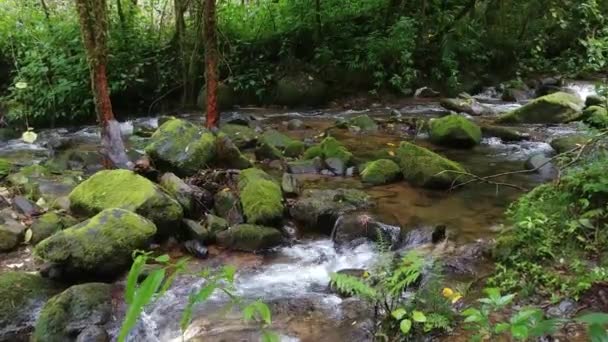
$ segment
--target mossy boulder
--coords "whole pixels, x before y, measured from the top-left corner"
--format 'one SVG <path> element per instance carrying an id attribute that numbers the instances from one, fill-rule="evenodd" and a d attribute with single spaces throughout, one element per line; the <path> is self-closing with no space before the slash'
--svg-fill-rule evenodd
<path id="1" fill-rule="evenodd" d="M 7 160 L 3 158 L 0 158 L 0 178 L 3 178 L 9 175 L 12 170 L 13 167 L 11 163 Z"/>
<path id="2" fill-rule="evenodd" d="M 135 212 L 153 221 L 159 230 L 159 234 L 164 236 L 174 233 L 183 215 L 183 210 L 179 203 L 172 198 L 159 187 L 147 179 L 128 170 L 104 170 L 95 174 L 75 188 L 69 195 L 71 209 L 76 215 L 91 216 L 105 209 L 112 208 L 121 208 Z"/>
<path id="3" fill-rule="evenodd" d="M 357 127 L 363 132 L 373 133 L 378 131 L 378 125 L 372 118 L 367 115 L 360 115 L 350 119 L 346 122 L 349 124 L 347 125 L 352 127 L 353 126 Z"/>
<path id="4" fill-rule="evenodd" d="M 482 135 L 485 137 L 495 137 L 499 138 L 503 141 L 520 141 L 529 139 L 529 135 L 522 133 L 515 129 L 507 127 L 502 126 L 488 125 L 481 125 Z"/>
<path id="5" fill-rule="evenodd" d="M 275 228 L 248 224 L 240 224 L 218 233 L 216 238 L 218 245 L 231 249 L 252 252 L 268 249 L 280 245 L 283 239 L 280 231 Z"/>
<path id="6" fill-rule="evenodd" d="M 462 181 L 464 177 L 461 173 L 465 172 L 464 168 L 457 163 L 435 153 L 427 149 L 408 142 L 402 142 L 397 150 L 396 155 L 399 161 L 399 164 L 405 180 L 415 185 L 431 188 L 447 188 Z"/>
<path id="7" fill-rule="evenodd" d="M 361 180 L 365 183 L 376 185 L 380 185 L 389 183 L 394 181 L 398 179 L 401 175 L 401 171 L 399 165 L 393 161 L 388 159 L 379 159 L 381 160 L 374 161 L 367 164 L 361 173 Z"/>
<path id="8" fill-rule="evenodd" d="M 278 223 L 282 220 L 283 210 L 283 201 L 282 192 L 279 184 L 266 173 L 259 169 L 252 168 L 241 171 L 239 182 L 240 199 L 245 217 L 247 223 L 253 224 L 274 225 Z"/>
<path id="9" fill-rule="evenodd" d="M 255 156 L 258 161 L 269 160 L 278 160 L 282 159 L 282 154 L 279 149 L 264 141 L 260 141 L 257 146 L 255 150 Z"/>
<path id="10" fill-rule="evenodd" d="M 430 121 L 430 138 L 432 142 L 441 145 L 453 147 L 462 147 L 467 148 L 472 147 L 480 143 L 482 134 L 480 127 L 476 124 L 462 116 L 457 114 L 452 114 L 441 118 Z"/>
<path id="11" fill-rule="evenodd" d="M 303 154 L 306 149 L 306 145 L 302 142 L 297 140 L 295 140 L 286 146 L 283 153 L 285 157 L 292 158 L 297 158 Z"/>
<path id="12" fill-rule="evenodd" d="M 217 103 L 218 109 L 222 110 L 229 109 L 235 106 L 239 101 L 237 94 L 231 87 L 223 83 L 218 83 L 217 92 Z M 197 99 L 197 104 L 201 109 L 206 110 L 206 89 L 207 88 L 203 87 L 200 92 Z"/>
<path id="13" fill-rule="evenodd" d="M 211 133 L 187 121 L 179 119 L 172 119 L 160 126 L 150 139 L 150 144 L 144 149 L 155 163 L 158 168 L 171 171 L 180 176 L 189 176 L 206 167 L 211 163 L 216 154 L 215 136 Z"/>
<path id="14" fill-rule="evenodd" d="M 229 188 L 225 188 L 214 195 L 214 210 L 215 214 L 222 218 L 226 219 L 229 223 L 231 225 L 239 224 L 244 222 L 241 204 L 238 198 Z"/>
<path id="15" fill-rule="evenodd" d="M 552 94 L 543 96 L 536 99 L 517 109 L 502 115 L 497 120 L 497 122 L 504 123 L 564 123 L 577 120 L 581 117 L 583 104 L 581 99 L 576 95 L 563 92 L 557 92 Z"/>
<path id="16" fill-rule="evenodd" d="M 87 284 L 76 285 L 71 287 L 50 299 L 43 307 L 36 323 L 34 334 L 34 340 L 38 342 L 56 342 L 73 341 L 82 331 L 91 326 L 102 325 L 110 321 L 112 313 L 112 285 L 101 283 L 85 283 Z"/>
<path id="17" fill-rule="evenodd" d="M 608 127 L 608 112 L 605 107 L 595 106 L 590 106 L 583 111 L 584 122 L 590 126 L 595 128 L 602 129 Z"/>
<path id="18" fill-rule="evenodd" d="M 290 208 L 289 212 L 293 219 L 297 221 L 304 229 L 324 233 L 329 235 L 337 219 L 344 213 L 369 207 L 373 205 L 371 199 L 365 192 L 354 189 L 308 189 L 303 192 L 295 204 Z"/>
<path id="19" fill-rule="evenodd" d="M 220 126 L 220 132 L 228 136 L 234 143 L 238 148 L 246 148 L 254 146 L 257 140 L 258 136 L 254 130 L 248 126 L 236 124 L 225 124 Z"/>
<path id="20" fill-rule="evenodd" d="M 5 207 L 0 213 L 0 252 L 7 252 L 13 250 L 23 241 L 26 227 L 18 221 L 11 216 L 15 213 L 10 209 Z"/>
<path id="21" fill-rule="evenodd" d="M 311 147 L 304 152 L 303 159 L 313 159 L 319 157 L 323 159 L 336 158 L 342 161 L 346 165 L 348 165 L 352 159 L 353 155 L 346 147 L 333 137 L 327 137 L 322 141 L 318 144 Z"/>
<path id="22" fill-rule="evenodd" d="M 327 88 L 326 84 L 316 77 L 310 74 L 304 73 L 299 73 L 297 74 L 284 76 L 284 77 L 277 81 L 277 87 L 275 99 L 276 104 L 288 106 L 312 106 L 321 104 L 326 100 L 327 94 Z"/>
<path id="23" fill-rule="evenodd" d="M 217 167 L 223 168 L 234 169 L 244 169 L 252 167 L 252 162 L 244 155 L 241 152 L 238 148 L 227 135 L 220 133 L 216 139 L 216 149 L 217 155 L 213 164 Z"/>
<path id="24" fill-rule="evenodd" d="M 30 227 L 32 234 L 30 242 L 31 244 L 35 245 L 45 239 L 62 230 L 78 223 L 78 221 L 74 218 L 69 216 L 56 213 L 51 211 L 46 213 L 38 218 Z"/>
<path id="25" fill-rule="evenodd" d="M 43 278 L 40 275 L 23 272 L 5 271 L 0 274 L 0 309 L 0 341 L 18 341 L 32 329 L 32 315 L 43 306 L 47 299 L 58 292 L 58 288 L 50 280 Z"/>
<path id="26" fill-rule="evenodd" d="M 271 146 L 272 146 L 281 150 L 285 149 L 287 146 L 294 142 L 294 140 L 288 136 L 276 130 L 267 130 L 261 135 L 260 140 L 266 143 Z"/>
<path id="27" fill-rule="evenodd" d="M 127 268 L 132 261 L 131 256 L 133 251 L 146 248 L 156 232 L 156 228 L 152 222 L 143 217 L 127 210 L 114 208 L 105 210 L 90 219 L 55 234 L 39 243 L 34 250 L 35 255 L 46 261 L 61 265 L 68 274 L 76 274 L 80 273 L 113 276 Z"/>
<path id="28" fill-rule="evenodd" d="M 570 151 L 574 149 L 579 146 L 588 142 L 590 138 L 584 135 L 570 135 L 562 137 L 553 139 L 550 143 L 551 146 L 558 154 Z"/>

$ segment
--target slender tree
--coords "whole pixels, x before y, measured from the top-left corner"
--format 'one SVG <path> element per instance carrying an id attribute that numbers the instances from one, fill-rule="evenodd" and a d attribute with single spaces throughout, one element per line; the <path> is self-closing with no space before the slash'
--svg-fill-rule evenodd
<path id="1" fill-rule="evenodd" d="M 216 29 L 216 0 L 204 0 L 204 36 L 205 52 L 206 86 L 206 124 L 208 128 L 214 128 L 218 126 L 219 114 L 217 104 L 218 73 L 217 66 L 218 57 Z"/>
<path id="2" fill-rule="evenodd" d="M 106 0 L 75 0 L 78 13 L 83 44 L 85 48 L 90 72 L 91 84 L 97 114 L 101 127 L 102 153 L 104 157 L 105 168 L 119 167 L 120 168 L 129 167 L 130 163 L 126 155 L 118 122 L 114 118 L 110 97 L 107 76 L 107 48 L 106 44 L 107 32 L 107 11 Z"/>

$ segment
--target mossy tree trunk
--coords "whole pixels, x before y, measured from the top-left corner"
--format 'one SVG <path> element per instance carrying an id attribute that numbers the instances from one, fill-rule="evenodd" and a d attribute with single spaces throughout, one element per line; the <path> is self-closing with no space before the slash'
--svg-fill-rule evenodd
<path id="1" fill-rule="evenodd" d="M 107 77 L 107 48 L 106 44 L 107 36 L 107 11 L 106 0 L 75 0 L 78 13 L 82 38 L 86 53 L 90 72 L 91 83 L 97 116 L 101 126 L 102 153 L 104 157 L 105 168 L 117 167 L 121 168 L 128 167 L 130 163 L 126 155 L 119 125 L 114 118 L 113 114 Z"/>
<path id="2" fill-rule="evenodd" d="M 206 124 L 208 128 L 218 127 L 219 115 L 217 104 L 218 70 L 217 62 L 218 58 L 216 30 L 216 0 L 205 0 L 204 7 L 204 33 L 205 55 L 206 81 Z"/>

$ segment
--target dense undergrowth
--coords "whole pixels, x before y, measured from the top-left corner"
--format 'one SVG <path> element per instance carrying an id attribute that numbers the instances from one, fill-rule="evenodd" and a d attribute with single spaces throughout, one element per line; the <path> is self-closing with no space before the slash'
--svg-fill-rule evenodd
<path id="1" fill-rule="evenodd" d="M 277 84 L 286 75 L 301 73 L 318 76 L 328 87 L 328 98 L 352 94 L 357 92 L 408 93 L 415 87 L 429 84 L 445 91 L 471 90 L 483 84 L 535 73 L 557 73 L 575 75 L 600 72 L 604 68 L 608 46 L 608 32 L 605 15 L 608 4 L 606 0 L 563 1 L 485 0 L 469 0 L 409 2 L 401 0 L 264 0 L 260 1 L 224 1 L 217 3 L 221 57 L 221 80 L 235 92 L 240 104 L 268 104 L 276 102 Z M 70 1 L 7 0 L 0 3 L 0 88 L 8 120 L 50 125 L 57 121 L 92 120 L 92 101 L 88 85 L 88 74 L 73 5 Z M 129 113 L 160 109 L 159 104 L 175 107 L 194 105 L 203 80 L 202 8 L 201 1 L 163 0 L 129 1 L 110 1 L 109 76 L 115 110 Z"/>

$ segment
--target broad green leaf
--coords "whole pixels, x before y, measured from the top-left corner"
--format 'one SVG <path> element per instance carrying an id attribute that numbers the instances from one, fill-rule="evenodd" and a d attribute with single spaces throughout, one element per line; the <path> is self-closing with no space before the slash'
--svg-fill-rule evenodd
<path id="1" fill-rule="evenodd" d="M 167 263 L 171 260 L 170 259 L 169 255 L 165 254 L 160 256 L 159 256 L 154 259 L 156 262 L 163 263 Z"/>
<path id="2" fill-rule="evenodd" d="M 191 321 L 193 308 L 198 303 L 203 302 L 210 297 L 217 287 L 217 283 L 215 281 L 211 281 L 211 282 L 203 287 L 197 292 L 190 295 L 188 303 L 182 314 L 180 322 L 180 328 L 184 333 Z"/>
<path id="3" fill-rule="evenodd" d="M 427 319 L 423 312 L 417 311 L 413 311 L 412 316 L 413 321 L 421 323 L 426 322 Z"/>
<path id="4" fill-rule="evenodd" d="M 412 326 L 412 322 L 408 319 L 403 319 L 400 324 L 400 328 L 401 332 L 405 335 L 409 334 L 410 331 Z"/>
<path id="5" fill-rule="evenodd" d="M 125 293 L 125 300 L 127 304 L 131 304 L 133 301 L 133 297 L 134 297 L 137 285 L 137 281 L 146 263 L 146 257 L 142 255 L 136 257 L 134 261 L 128 274 Z"/>
<path id="6" fill-rule="evenodd" d="M 519 340 L 527 339 L 528 337 L 528 328 L 527 326 L 523 324 L 518 324 L 520 325 L 512 325 L 511 328 L 511 335 L 516 339 L 521 339 Z"/>
<path id="7" fill-rule="evenodd" d="M 272 322 L 271 316 L 271 312 L 268 306 L 264 303 L 260 301 L 256 301 L 256 308 L 262 319 L 269 326 Z"/>
<path id="8" fill-rule="evenodd" d="M 494 331 L 496 334 L 500 334 L 506 331 L 510 328 L 510 324 L 506 323 L 498 323 L 495 327 Z"/>
<path id="9" fill-rule="evenodd" d="M 31 229 L 27 229 L 25 235 L 24 239 L 24 243 L 28 244 L 31 240 L 33 235 L 33 233 Z"/>
<path id="10" fill-rule="evenodd" d="M 599 324 L 591 324 L 589 327 L 589 338 L 590 336 L 592 342 L 604 342 L 608 341 L 608 334 L 603 326 Z"/>
<path id="11" fill-rule="evenodd" d="M 576 318 L 576 321 L 588 324 L 598 324 L 603 325 L 608 324 L 608 313 L 603 313 L 599 312 L 597 313 L 592 313 L 586 314 Z"/>
<path id="12" fill-rule="evenodd" d="M 272 331 L 263 330 L 262 333 L 261 338 L 262 342 L 280 342 L 280 336 L 276 333 Z"/>
<path id="13" fill-rule="evenodd" d="M 391 316 L 397 320 L 401 320 L 406 314 L 407 313 L 405 309 L 401 308 L 395 309 L 397 310 L 392 311 Z"/>

